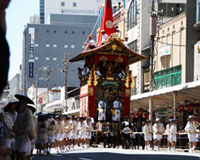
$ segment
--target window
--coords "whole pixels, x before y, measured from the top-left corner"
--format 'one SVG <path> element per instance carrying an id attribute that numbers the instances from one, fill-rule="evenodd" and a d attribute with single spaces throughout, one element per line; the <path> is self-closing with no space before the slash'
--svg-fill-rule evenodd
<path id="1" fill-rule="evenodd" d="M 48 44 L 46 44 L 46 47 L 49 48 L 51 46 Z"/>
<path id="2" fill-rule="evenodd" d="M 186 4 L 185 6 L 185 4 L 177 3 L 160 3 L 158 4 L 159 16 L 174 17 L 185 11 Z"/>
<path id="3" fill-rule="evenodd" d="M 73 34 L 76 32 L 72 31 L 72 35 Z"/>
<path id="4" fill-rule="evenodd" d="M 58 31 L 54 30 L 54 34 L 55 33 Z"/>
<path id="5" fill-rule="evenodd" d="M 75 48 L 75 45 L 71 45 L 71 48 Z"/>
<path id="6" fill-rule="evenodd" d="M 66 44 L 65 43 L 64 48 L 68 48 L 68 45 Z"/>
<path id="7" fill-rule="evenodd" d="M 196 23 L 200 22 L 200 0 L 196 0 Z"/>
<path id="8" fill-rule="evenodd" d="M 85 34 L 85 31 L 83 31 L 82 34 Z"/>
<path id="9" fill-rule="evenodd" d="M 40 45 L 36 44 L 35 43 L 35 47 L 38 47 Z"/>
<path id="10" fill-rule="evenodd" d="M 47 62 L 48 61 L 51 59 L 48 57 L 45 58 Z"/>
<path id="11" fill-rule="evenodd" d="M 69 31 L 65 31 L 65 34 L 69 33 L 67 32 Z"/>
<path id="12" fill-rule="evenodd" d="M 61 6 L 65 6 L 65 2 L 61 2 Z"/>
<path id="13" fill-rule="evenodd" d="M 154 83 L 153 85 L 154 89 L 160 89 L 169 87 L 181 84 L 182 78 L 182 66 L 180 65 L 178 66 L 172 67 L 167 69 L 156 72 L 154 72 Z"/>
<path id="14" fill-rule="evenodd" d="M 133 78 L 134 86 L 135 87 L 131 88 L 131 93 L 132 95 L 136 95 L 137 93 L 137 85 L 136 87 L 137 81 L 137 76 L 136 76 L 134 77 Z"/>
<path id="15" fill-rule="evenodd" d="M 57 57 L 53 57 L 53 61 L 57 61 Z"/>
<path id="16" fill-rule="evenodd" d="M 73 7 L 77 7 L 77 3 L 75 2 L 73 2 Z"/>
<path id="17" fill-rule="evenodd" d="M 137 40 L 135 40 L 130 43 L 128 45 L 129 48 L 137 52 L 138 48 L 137 47 Z"/>
<path id="18" fill-rule="evenodd" d="M 54 44 L 53 47 L 56 48 L 57 48 L 57 44 Z"/>
<path id="19" fill-rule="evenodd" d="M 137 0 L 133 0 L 130 5 L 128 12 L 128 21 L 127 26 L 128 30 L 129 30 L 136 26 L 137 24 Z"/>
<path id="20" fill-rule="evenodd" d="M 35 60 L 39 60 L 39 58 L 37 57 L 35 57 Z"/>
<path id="21" fill-rule="evenodd" d="M 46 30 L 46 33 L 49 33 L 49 30 Z"/>

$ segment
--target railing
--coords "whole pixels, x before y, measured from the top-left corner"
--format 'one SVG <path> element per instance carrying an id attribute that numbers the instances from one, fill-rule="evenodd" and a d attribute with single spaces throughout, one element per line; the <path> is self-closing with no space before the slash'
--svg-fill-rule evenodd
<path id="1" fill-rule="evenodd" d="M 174 67 L 164 70 L 157 72 L 154 73 L 154 89 L 157 90 L 155 89 L 160 89 L 181 84 L 182 74 L 182 72 L 181 65 Z"/>
<path id="2" fill-rule="evenodd" d="M 184 151 L 189 149 L 189 142 L 188 138 L 187 133 L 178 133 L 177 136 L 176 149 L 182 149 Z M 145 144 L 144 141 L 144 133 L 142 132 L 132 132 L 135 136 L 135 140 L 133 140 L 138 142 L 136 143 L 135 144 L 135 145 L 140 146 L 144 145 Z M 167 134 L 163 134 L 163 135 L 161 142 L 161 146 L 159 147 L 163 148 L 167 148 Z M 197 144 L 196 149 L 199 150 L 200 150 L 200 139 L 197 139 Z M 95 138 L 96 139 L 98 139 L 98 137 L 96 137 L 96 134 L 97 130 L 91 132 L 94 132 Z M 152 138 L 152 147 L 154 143 L 154 141 Z M 153 136 L 151 137 L 153 138 Z M 122 136 L 121 137 L 122 139 Z"/>

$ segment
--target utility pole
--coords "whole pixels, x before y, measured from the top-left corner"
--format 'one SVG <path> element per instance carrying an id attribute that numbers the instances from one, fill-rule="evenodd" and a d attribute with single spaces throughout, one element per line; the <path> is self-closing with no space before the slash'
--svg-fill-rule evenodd
<path id="1" fill-rule="evenodd" d="M 36 112 L 38 112 L 38 107 L 37 109 L 38 103 L 38 78 L 36 73 L 35 82 L 35 87 L 36 91 L 34 92 L 36 92 L 35 97 L 36 101 L 35 105 L 36 109 Z"/>
<path id="2" fill-rule="evenodd" d="M 67 78 L 68 66 L 67 62 L 68 58 L 66 53 L 64 59 L 64 78 L 65 92 L 65 98 L 64 107 L 67 113 L 68 108 L 67 105 L 68 93 L 67 82 Z"/>
<path id="3" fill-rule="evenodd" d="M 50 73 L 52 72 L 49 66 L 48 65 L 46 69 L 47 71 L 47 80 L 46 84 L 47 88 L 47 103 L 49 103 L 49 93 L 50 79 Z"/>
<path id="4" fill-rule="evenodd" d="M 156 32 L 156 23 L 157 25 L 156 21 L 157 17 L 155 10 L 155 0 L 152 0 L 152 7 L 151 11 L 150 24 L 150 31 L 151 43 L 150 58 L 150 72 L 149 70 L 150 74 L 149 79 L 150 84 L 149 87 L 149 91 L 152 92 L 153 90 L 153 79 L 154 81 L 153 74 L 154 68 L 153 64 L 154 56 L 154 47 Z M 152 120 L 153 110 L 153 101 L 151 97 L 149 99 L 149 111 L 150 117 L 149 115 L 150 120 Z"/>

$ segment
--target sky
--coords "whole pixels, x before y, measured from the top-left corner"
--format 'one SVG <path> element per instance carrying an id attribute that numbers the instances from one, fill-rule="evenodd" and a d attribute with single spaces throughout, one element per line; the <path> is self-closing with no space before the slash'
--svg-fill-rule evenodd
<path id="1" fill-rule="evenodd" d="M 22 62 L 22 51 L 23 35 L 23 31 L 25 27 L 29 21 L 30 16 L 32 16 L 35 14 L 39 14 L 39 0 L 11 0 L 11 2 L 8 9 L 6 10 L 7 30 L 7 35 L 6 35 L 10 48 L 11 55 L 10 57 L 10 61 L 9 80 L 11 80 L 18 72 L 19 74 L 20 65 Z"/>

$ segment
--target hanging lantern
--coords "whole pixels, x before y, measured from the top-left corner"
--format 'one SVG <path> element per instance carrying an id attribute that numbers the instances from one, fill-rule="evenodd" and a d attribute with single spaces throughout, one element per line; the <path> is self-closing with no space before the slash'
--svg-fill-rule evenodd
<path id="1" fill-rule="evenodd" d="M 179 111 L 180 113 L 184 111 L 184 106 L 182 105 L 179 106 Z"/>
<path id="2" fill-rule="evenodd" d="M 188 112 L 191 113 L 193 112 L 193 108 L 192 104 L 189 104 L 188 107 Z"/>

